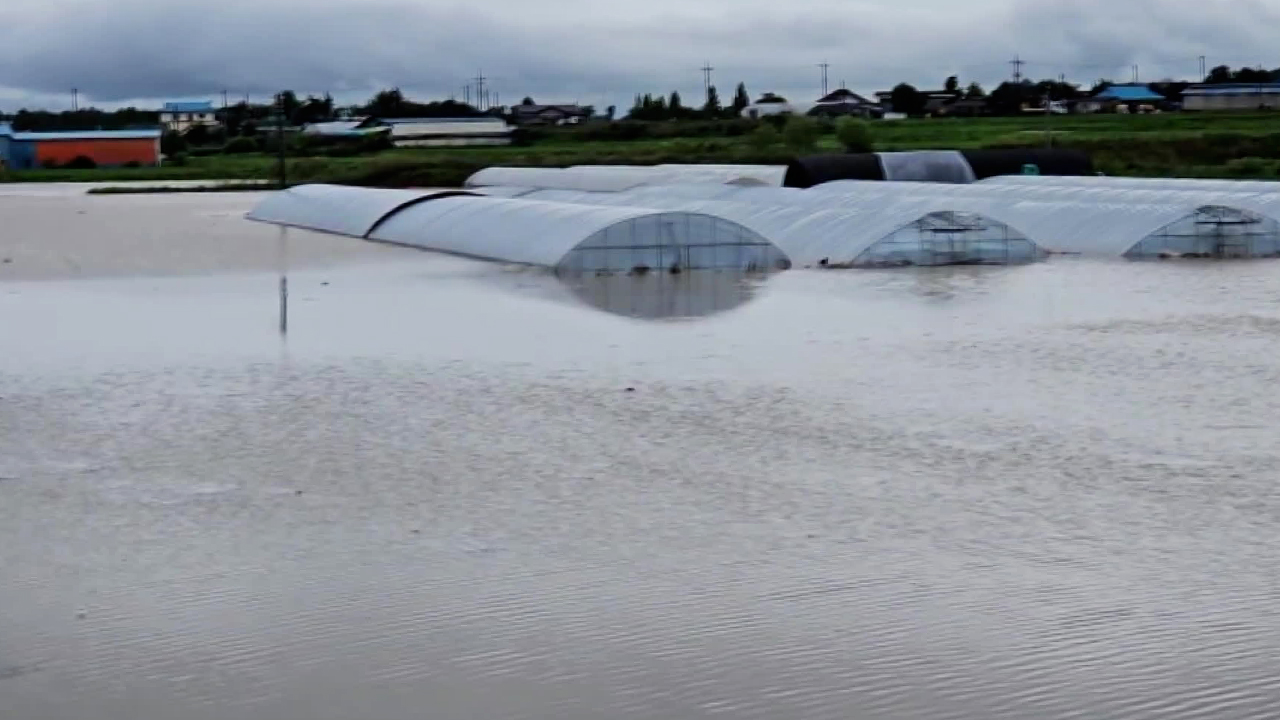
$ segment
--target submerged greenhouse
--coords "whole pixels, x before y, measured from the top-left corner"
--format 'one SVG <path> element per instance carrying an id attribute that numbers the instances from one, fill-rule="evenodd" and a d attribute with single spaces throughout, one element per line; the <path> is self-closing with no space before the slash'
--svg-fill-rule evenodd
<path id="1" fill-rule="evenodd" d="M 837 204 L 928 197 L 935 201 L 982 212 L 1019 228 L 1043 246 L 1060 253 L 1138 258 L 1159 257 L 1267 258 L 1280 256 L 1280 202 L 1265 196 L 1252 197 L 1238 193 L 1180 192 L 1157 193 L 1118 189 L 1103 194 L 1085 183 L 1040 184 L 1028 181 L 1026 192 L 1019 192 L 1020 184 L 981 183 L 964 186 L 942 186 L 925 183 L 891 183 L 842 181 L 811 188 L 808 202 L 821 204 L 820 197 Z"/>
<path id="2" fill-rule="evenodd" d="M 790 267 L 790 257 L 763 236 L 733 221 L 703 213 L 626 207 L 611 207 L 436 193 L 423 193 L 328 186 L 302 186 L 271 194 L 248 214 L 249 219 L 285 226 L 305 228 L 485 260 L 544 267 L 566 272 L 609 272 L 729 269 L 747 272 L 765 272 Z"/>
<path id="3" fill-rule="evenodd" d="M 773 240 L 798 266 L 857 267 L 929 266 L 959 264 L 1014 264 L 1036 261 L 1048 254 L 1016 228 L 980 213 L 965 211 L 925 199 L 904 198 L 896 201 L 826 203 L 826 208 L 786 200 L 802 198 L 804 191 L 779 188 L 734 188 L 695 186 L 649 187 L 618 193 L 606 193 L 542 190 L 522 195 L 526 199 L 614 207 L 648 207 L 657 209 L 705 213 L 727 218 Z M 699 187 L 707 198 L 697 198 Z"/>

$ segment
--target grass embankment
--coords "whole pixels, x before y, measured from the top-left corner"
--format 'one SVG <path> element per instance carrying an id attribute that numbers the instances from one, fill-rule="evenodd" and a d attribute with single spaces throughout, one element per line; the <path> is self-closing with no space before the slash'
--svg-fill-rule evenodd
<path id="1" fill-rule="evenodd" d="M 1113 175 L 1261 178 L 1280 179 L 1280 114 L 1246 112 L 1230 114 L 1090 115 L 1013 118 L 959 118 L 872 122 L 872 135 L 876 150 L 964 149 L 1056 146 L 1089 151 L 1100 171 Z M 579 164 L 728 163 L 779 163 L 798 153 L 779 144 L 762 147 L 745 121 L 599 125 L 543 132 L 527 147 L 396 149 L 359 157 L 292 157 L 288 162 L 289 183 L 332 182 L 377 186 L 457 186 L 474 171 L 493 165 L 552 167 Z M 278 158 L 269 154 L 191 156 L 183 166 L 86 170 L 37 170 L 7 173 L 5 181 L 92 181 L 263 180 L 276 178 Z M 810 152 L 840 152 L 833 134 L 823 134 Z"/>

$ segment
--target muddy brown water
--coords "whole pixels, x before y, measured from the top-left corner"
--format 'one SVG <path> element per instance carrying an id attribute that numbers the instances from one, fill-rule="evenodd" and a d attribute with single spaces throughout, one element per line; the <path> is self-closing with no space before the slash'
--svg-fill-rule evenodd
<path id="1" fill-rule="evenodd" d="M 526 275 L 427 254 L 302 234 L 291 243 L 291 324 L 286 340 L 276 330 L 275 232 L 239 221 L 252 195 L 1 198 L 0 287 L 0 716 L 22 720 L 525 718 L 1272 718 L 1280 716 L 1280 495 L 1280 265 L 1266 262 L 1146 264 L 1066 261 L 1024 267 L 780 274 L 742 305 L 703 319 L 647 322 L 599 311 Z"/>

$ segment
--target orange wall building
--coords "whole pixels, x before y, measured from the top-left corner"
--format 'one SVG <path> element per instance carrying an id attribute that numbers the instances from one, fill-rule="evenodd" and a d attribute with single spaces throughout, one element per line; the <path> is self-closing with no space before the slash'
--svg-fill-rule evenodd
<path id="1" fill-rule="evenodd" d="M 14 132 L 5 125 L 0 123 L 0 161 L 7 167 L 14 170 L 64 166 L 81 156 L 88 158 L 99 167 L 115 167 L 136 164 L 142 166 L 160 165 L 160 130 L 60 132 Z"/>

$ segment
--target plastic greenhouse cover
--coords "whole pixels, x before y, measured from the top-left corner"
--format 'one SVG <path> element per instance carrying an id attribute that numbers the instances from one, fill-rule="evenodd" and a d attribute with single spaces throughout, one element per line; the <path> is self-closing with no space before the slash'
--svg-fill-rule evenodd
<path id="1" fill-rule="evenodd" d="M 1189 190 L 1147 189 L 1140 186 L 1102 187 L 1066 184 L 1062 185 L 1029 183 L 1025 184 L 978 184 L 963 186 L 949 186 L 945 189 L 936 189 L 932 192 L 978 197 L 1024 200 L 1124 204 L 1171 204 L 1203 206 L 1212 205 L 1246 210 L 1280 220 L 1280 193 L 1260 192 L 1217 192 L 1210 190 Z M 861 193 L 876 193 L 876 188 L 857 188 Z M 837 189 L 833 188 L 827 194 L 838 193 Z"/>
<path id="2" fill-rule="evenodd" d="M 1271 181 L 1174 178 L 1154 178 L 1099 176 L 1026 176 L 1013 175 L 991 177 L 978 182 L 984 185 L 1063 185 L 1093 187 L 1128 187 L 1157 190 L 1204 190 L 1208 191 L 1280 193 L 1280 182 Z"/>
<path id="3" fill-rule="evenodd" d="M 362 238 L 383 219 L 400 208 L 428 199 L 469 193 L 457 191 L 403 190 L 374 189 L 335 185 L 314 184 L 299 186 L 271 193 L 257 204 L 245 217 L 252 220 Z"/>
<path id="4" fill-rule="evenodd" d="M 548 267 L 555 267 L 573 249 L 596 234 L 616 224 L 639 218 L 671 214 L 686 215 L 643 208 L 549 202 L 519 199 L 457 197 L 411 206 L 387 219 L 370 235 L 369 239 L 483 259 Z"/>
<path id="5" fill-rule="evenodd" d="M 586 171 L 557 168 L 489 167 L 476 172 L 465 181 L 464 186 L 469 188 L 487 186 L 516 186 L 606 192 L 614 192 L 627 189 L 643 183 L 652 173 L 636 168 L 612 168 L 606 171 Z"/>
<path id="6" fill-rule="evenodd" d="M 962 208 L 920 198 L 904 198 L 888 202 L 882 200 L 821 208 L 808 205 L 706 198 L 701 199 L 661 193 L 668 188 L 654 187 L 640 193 L 630 192 L 613 194 L 548 190 L 539 191 L 529 196 L 540 200 L 624 207 L 642 206 L 656 210 L 674 210 L 709 214 L 735 222 L 769 239 L 799 265 L 811 265 L 825 258 L 834 263 L 849 262 L 886 237 L 934 212 L 966 211 Z M 759 195 L 752 190 L 774 190 L 770 188 L 739 188 L 739 195 Z M 763 193 L 775 199 L 778 193 Z M 1021 235 L 1016 229 L 1010 228 L 1015 236 Z M 790 194 L 798 194 L 804 191 L 794 190 Z"/>

